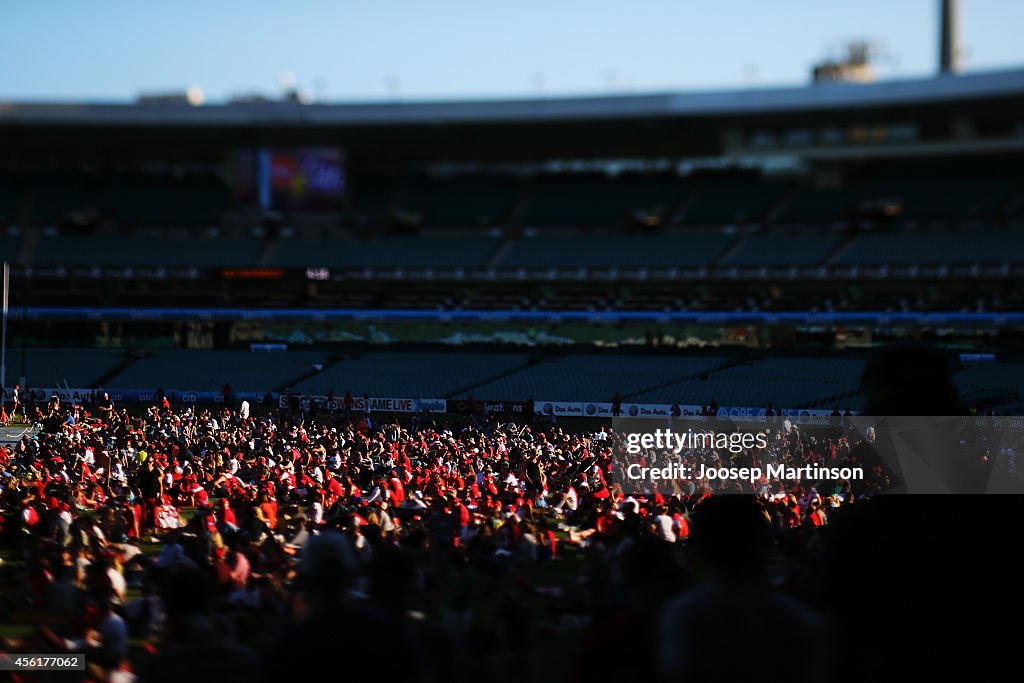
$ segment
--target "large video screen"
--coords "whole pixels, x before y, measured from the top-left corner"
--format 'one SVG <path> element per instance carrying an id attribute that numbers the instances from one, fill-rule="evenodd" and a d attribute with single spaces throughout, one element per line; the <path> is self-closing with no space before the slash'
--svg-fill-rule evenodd
<path id="1" fill-rule="evenodd" d="M 238 154 L 234 177 L 235 181 L 236 198 L 243 203 L 255 204 L 268 211 L 335 209 L 340 207 L 344 199 L 346 188 L 344 154 L 337 148 L 315 147 L 305 148 L 244 150 Z"/>

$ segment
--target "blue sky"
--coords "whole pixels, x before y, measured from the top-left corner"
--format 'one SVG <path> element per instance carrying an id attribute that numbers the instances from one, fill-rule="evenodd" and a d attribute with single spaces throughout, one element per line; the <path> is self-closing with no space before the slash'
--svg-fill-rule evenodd
<path id="1" fill-rule="evenodd" d="M 937 62 L 938 0 L 633 0 L 627 3 L 596 0 L 362 0 L 296 0 L 273 2 L 258 0 L 0 0 L 0 100 L 130 100 L 141 92 L 163 92 L 198 85 L 212 101 L 241 93 L 277 93 L 280 73 L 290 70 L 299 86 L 321 100 L 412 99 L 659 91 L 807 83 L 810 65 L 852 38 L 870 38 L 885 48 L 879 72 L 884 79 L 933 73 Z M 1024 65 L 1024 0 L 962 0 L 963 43 L 969 71 Z"/>

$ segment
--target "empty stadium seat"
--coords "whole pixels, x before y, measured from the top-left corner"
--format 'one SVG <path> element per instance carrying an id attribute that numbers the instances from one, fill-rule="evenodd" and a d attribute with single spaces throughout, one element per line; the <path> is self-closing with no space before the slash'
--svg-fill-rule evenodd
<path id="1" fill-rule="evenodd" d="M 27 387 L 51 388 L 61 386 L 68 386 L 74 388 L 91 388 L 105 375 L 116 368 L 124 360 L 124 352 L 117 350 L 85 349 L 62 349 L 30 348 L 24 349 L 17 348 L 8 350 L 7 361 L 7 384 L 11 386 L 18 381 L 23 369 Z"/>
<path id="2" fill-rule="evenodd" d="M 20 239 L 17 235 L 0 234 L 0 259 L 9 263 L 13 263 L 17 257 L 19 247 Z"/>
<path id="3" fill-rule="evenodd" d="M 625 225 L 639 213 L 655 216 L 664 216 L 685 192 L 679 178 L 665 176 L 651 177 L 630 175 L 616 178 L 596 176 L 547 177 L 538 181 L 537 187 L 521 221 L 525 227 L 609 227 Z"/>
<path id="4" fill-rule="evenodd" d="M 325 394 L 329 389 L 340 395 L 349 390 L 354 395 L 368 394 L 375 397 L 414 398 L 447 398 L 465 388 L 521 367 L 529 358 L 526 354 L 504 353 L 476 353 L 459 351 L 448 353 L 435 352 L 413 353 L 382 352 L 365 354 L 357 358 L 340 362 L 297 384 L 292 388 L 301 393 Z"/>
<path id="5" fill-rule="evenodd" d="M 778 204 L 790 189 L 788 185 L 778 183 L 743 181 L 731 179 L 707 179 L 694 182 L 697 192 L 695 199 L 685 210 L 684 219 L 687 224 L 706 225 L 724 224 L 738 222 L 757 222 L 763 220 L 770 209 Z"/>
<path id="6" fill-rule="evenodd" d="M 855 191 L 848 188 L 805 188 L 799 192 L 782 207 L 776 219 L 779 223 L 818 223 L 827 224 L 839 218 L 855 203 L 857 196 Z"/>
<path id="7" fill-rule="evenodd" d="M 169 350 L 157 352 L 136 361 L 108 383 L 108 388 L 151 389 L 161 387 L 168 391 L 218 391 L 228 382 L 235 391 L 260 392 L 275 390 L 312 372 L 315 364 L 325 364 L 327 357 L 326 353 L 310 352 L 290 352 L 270 353 L 235 351 Z"/>
<path id="8" fill-rule="evenodd" d="M 724 260 L 724 265 L 749 266 L 810 266 L 819 264 L 840 244 L 841 238 L 835 235 L 817 234 L 805 234 L 801 235 L 752 235 Z"/>
<path id="9" fill-rule="evenodd" d="M 733 240 L 732 236 L 716 233 L 661 235 L 595 235 L 585 236 L 541 235 L 523 238 L 514 244 L 498 266 L 512 268 L 624 268 L 655 267 L 660 268 L 710 266 L 724 253 Z"/>
<path id="10" fill-rule="evenodd" d="M 769 358 L 751 364 L 732 367 L 710 374 L 705 378 L 689 379 L 631 397 L 634 402 L 704 404 L 714 398 L 719 405 L 762 406 L 770 403 L 779 408 L 791 408 L 821 404 L 816 407 L 833 408 L 826 401 L 832 396 L 857 392 L 864 362 L 858 359 L 798 358 Z M 860 406 L 839 405 L 841 409 Z"/>
<path id="11" fill-rule="evenodd" d="M 490 227 L 499 225 L 507 218 L 515 200 L 522 194 L 522 188 L 507 179 L 486 177 L 464 177 L 448 180 L 425 181 L 407 190 L 399 205 L 403 210 L 419 216 L 421 225 L 429 227 L 455 228 Z"/>
<path id="12" fill-rule="evenodd" d="M 402 267 L 441 268 L 445 267 L 462 268 L 484 267 L 499 242 L 494 238 L 478 236 L 424 237 L 389 237 L 376 240 L 283 240 L 278 245 L 269 265 L 285 267 L 325 266 L 343 268 L 393 268 Z"/>
<path id="13" fill-rule="evenodd" d="M 879 200 L 895 201 L 901 208 L 899 218 L 904 219 L 924 219 L 953 220 L 965 218 L 994 216 L 1003 203 L 1010 199 L 1022 185 L 1021 177 L 957 176 L 929 176 L 898 174 L 893 173 L 873 178 L 856 189 L 862 201 Z"/>
<path id="14" fill-rule="evenodd" d="M 1022 262 L 1024 258 L 1024 232 L 1012 229 L 998 230 L 981 230 L 969 232 L 931 232 L 874 234 L 864 235 L 857 238 L 835 258 L 834 263 L 840 265 L 862 265 L 866 266 L 915 264 L 920 265 Z"/>
<path id="15" fill-rule="evenodd" d="M 13 184 L 5 179 L 0 179 L 0 223 L 9 222 L 13 222 L 18 206 L 19 196 Z"/>
<path id="16" fill-rule="evenodd" d="M 229 197 L 227 188 L 217 179 L 210 177 L 189 177 L 181 180 L 152 177 L 132 177 L 111 181 L 105 186 L 99 199 L 99 205 L 104 215 L 116 218 L 121 224 L 135 226 L 185 226 L 204 227 L 218 222 L 228 203 Z"/>
<path id="17" fill-rule="evenodd" d="M 157 266 L 198 267 L 246 266 L 254 265 L 263 243 L 255 240 L 198 238 L 178 238 L 149 236 L 59 235 L 41 239 L 35 246 L 32 262 L 38 265 L 89 266 L 122 266 L 153 267 Z"/>
<path id="18" fill-rule="evenodd" d="M 962 396 L 969 398 L 973 395 L 1001 391 L 1024 393 L 1024 362 L 1007 362 L 1003 363 L 982 364 L 971 366 L 954 374 L 954 380 L 958 390 Z"/>
<path id="19" fill-rule="evenodd" d="M 608 402 L 612 400 L 617 391 L 625 396 L 711 370 L 724 362 L 723 358 L 711 356 L 701 357 L 610 355 L 575 355 L 546 361 L 475 388 L 474 395 L 478 398 L 490 400 L 524 400 L 532 395 L 537 400 L 586 401 Z"/>

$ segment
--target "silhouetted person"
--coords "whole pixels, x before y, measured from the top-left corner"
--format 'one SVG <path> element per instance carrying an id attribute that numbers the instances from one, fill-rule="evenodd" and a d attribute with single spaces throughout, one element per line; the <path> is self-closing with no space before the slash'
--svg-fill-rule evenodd
<path id="1" fill-rule="evenodd" d="M 861 381 L 866 400 L 864 414 L 874 416 L 949 416 L 966 414 L 954 384 L 949 364 L 941 351 L 930 347 L 918 345 L 898 345 L 881 348 L 867 363 Z"/>
<path id="2" fill-rule="evenodd" d="M 188 681 L 192 683 L 226 683 L 230 682 L 249 683 L 260 680 L 261 672 L 257 655 L 228 638 L 223 627 L 212 615 L 211 581 L 205 573 L 195 567 L 179 566 L 169 570 L 160 578 L 161 598 L 166 616 L 166 626 L 159 653 L 150 660 L 140 679 L 140 683 Z"/>
<path id="3" fill-rule="evenodd" d="M 405 623 L 416 639 L 422 646 L 423 668 L 419 679 L 427 683 L 435 682 L 456 683 L 468 679 L 466 655 L 457 639 L 451 634 L 429 621 L 412 619 L 410 614 L 416 595 L 418 577 L 416 559 L 409 551 L 392 544 L 384 544 L 375 548 L 370 568 L 370 590 L 374 602 L 391 616 Z"/>
<path id="4" fill-rule="evenodd" d="M 422 658 L 406 625 L 394 616 L 349 600 L 348 589 L 358 567 L 355 553 L 348 538 L 337 532 L 330 531 L 311 538 L 302 548 L 295 588 L 298 592 L 296 610 L 300 620 L 269 648 L 264 681 L 319 680 L 325 671 L 333 673 L 335 678 L 356 681 L 380 679 L 381 666 L 386 666 L 391 679 L 405 681 L 417 681 L 423 678 Z"/>
<path id="5" fill-rule="evenodd" d="M 575 668 L 574 681 L 618 680 L 655 681 L 657 676 L 657 641 L 651 638 L 650 624 L 656 623 L 660 609 L 668 599 L 678 592 L 683 576 L 674 552 L 676 546 L 653 536 L 644 536 L 629 545 L 619 562 L 622 578 L 622 608 L 594 625 L 586 637 Z M 616 656 L 607 656 L 612 652 L 623 653 Z"/>
<path id="6" fill-rule="evenodd" d="M 967 415 L 957 393 L 949 363 L 940 350 L 922 345 L 899 345 L 882 348 L 867 363 L 862 379 L 863 390 L 867 398 L 864 415 L 879 417 L 922 416 L 942 417 Z M 918 425 L 908 420 L 892 420 L 896 431 L 901 432 L 901 439 L 915 446 L 914 461 L 920 460 L 930 471 L 930 477 L 946 490 L 958 493 L 981 493 L 987 490 L 991 477 L 990 464 L 957 453 L 955 446 L 966 437 L 958 431 L 960 423 L 953 421 L 923 421 Z M 904 482 L 902 467 L 893 455 L 896 451 L 886 419 L 876 425 L 878 454 L 888 455 L 887 467 L 895 474 L 895 483 Z M 862 453 L 857 455 L 864 466 L 876 467 L 880 459 Z M 920 490 L 921 482 L 914 480 L 913 484 Z"/>
<path id="7" fill-rule="evenodd" d="M 665 609 L 659 624 L 657 666 L 662 681 L 748 681 L 777 676 L 791 683 L 825 679 L 825 658 L 822 620 L 800 601 L 775 591 L 768 584 L 766 574 L 771 528 L 766 515 L 751 495 L 718 495 L 702 501 L 694 511 L 689 545 L 695 588 L 672 600 Z"/>
<path id="8" fill-rule="evenodd" d="M 1022 598 L 1015 572 L 1019 547 L 1011 540 L 1021 515 L 1024 498 L 1016 496 L 880 496 L 834 515 L 824 534 L 824 566 L 818 574 L 823 581 L 833 643 L 831 681 L 871 681 L 910 673 L 913 680 L 941 680 L 953 677 L 953 671 L 973 672 L 968 675 L 986 677 L 986 673 L 1019 666 L 1019 629 L 999 627 L 992 623 L 993 615 L 1020 615 Z"/>

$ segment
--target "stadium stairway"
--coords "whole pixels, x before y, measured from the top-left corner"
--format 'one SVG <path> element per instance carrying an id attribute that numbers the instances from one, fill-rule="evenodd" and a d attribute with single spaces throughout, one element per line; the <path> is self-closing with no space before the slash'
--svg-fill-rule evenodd
<path id="1" fill-rule="evenodd" d="M 727 359 L 711 369 L 704 369 L 682 376 L 675 376 L 665 381 L 658 384 L 644 387 L 622 395 L 624 399 L 630 399 L 646 393 L 666 388 L 683 381 L 705 377 L 709 377 L 721 371 L 739 364 L 735 359 Z"/>
<path id="2" fill-rule="evenodd" d="M 1018 192 L 1009 199 L 1001 208 L 1001 214 L 1004 216 L 1014 216 L 1018 215 L 1024 211 L 1024 188 L 1021 188 Z"/>
<path id="3" fill-rule="evenodd" d="M 120 363 L 102 375 L 97 381 L 97 386 L 102 388 L 106 386 L 117 377 L 138 361 L 141 356 L 135 353 L 126 355 Z"/>
<path id="4" fill-rule="evenodd" d="M 279 244 L 277 240 L 267 240 L 263 245 L 255 260 L 255 265 L 259 267 L 263 267 L 270 264 L 276 256 Z"/>
<path id="5" fill-rule="evenodd" d="M 507 234 L 517 234 L 522 227 L 524 218 L 533 202 L 536 195 L 536 191 L 526 191 L 521 196 L 514 204 L 508 216 L 504 226 Z"/>
<path id="6" fill-rule="evenodd" d="M 488 259 L 485 265 L 488 270 L 494 270 L 512 248 L 515 242 L 515 238 L 507 237 L 500 241 L 495 249 Z"/>
<path id="7" fill-rule="evenodd" d="M 807 408 L 828 409 L 835 408 L 842 404 L 844 410 L 846 407 L 859 406 L 863 400 L 862 392 L 859 390 L 854 390 L 838 392 L 831 394 L 796 405 L 795 408 Z"/>
<path id="8" fill-rule="evenodd" d="M 801 192 L 802 188 L 798 185 L 794 185 L 785 193 L 779 198 L 778 202 L 768 210 L 765 216 L 766 222 L 773 223 L 784 213 L 787 208 Z"/>
<path id="9" fill-rule="evenodd" d="M 484 386 L 492 382 L 508 377 L 540 363 L 544 362 L 543 357 L 537 356 L 531 356 L 525 362 L 518 366 L 489 376 L 485 378 L 478 380 L 444 397 L 444 398 L 453 399 L 461 395 L 468 394 L 479 387 Z"/>
<path id="10" fill-rule="evenodd" d="M 330 356 L 319 368 L 314 366 L 304 373 L 291 379 L 283 384 L 274 387 L 272 391 L 279 392 L 289 391 L 294 386 L 314 377 L 334 366 L 345 359 L 340 355 Z"/>
<path id="11" fill-rule="evenodd" d="M 745 234 L 734 241 L 711 265 L 718 266 L 727 265 L 739 251 L 743 249 L 749 241 L 750 236 Z"/>
<path id="12" fill-rule="evenodd" d="M 822 261 L 822 265 L 833 265 L 845 255 L 853 246 L 856 242 L 856 237 L 848 237 L 837 245 L 835 249 L 830 252 Z"/>
<path id="13" fill-rule="evenodd" d="M 682 225 L 685 221 L 686 216 L 690 209 L 696 202 L 700 195 L 700 191 L 690 190 L 684 192 L 670 209 L 667 213 L 667 224 L 675 226 Z"/>

